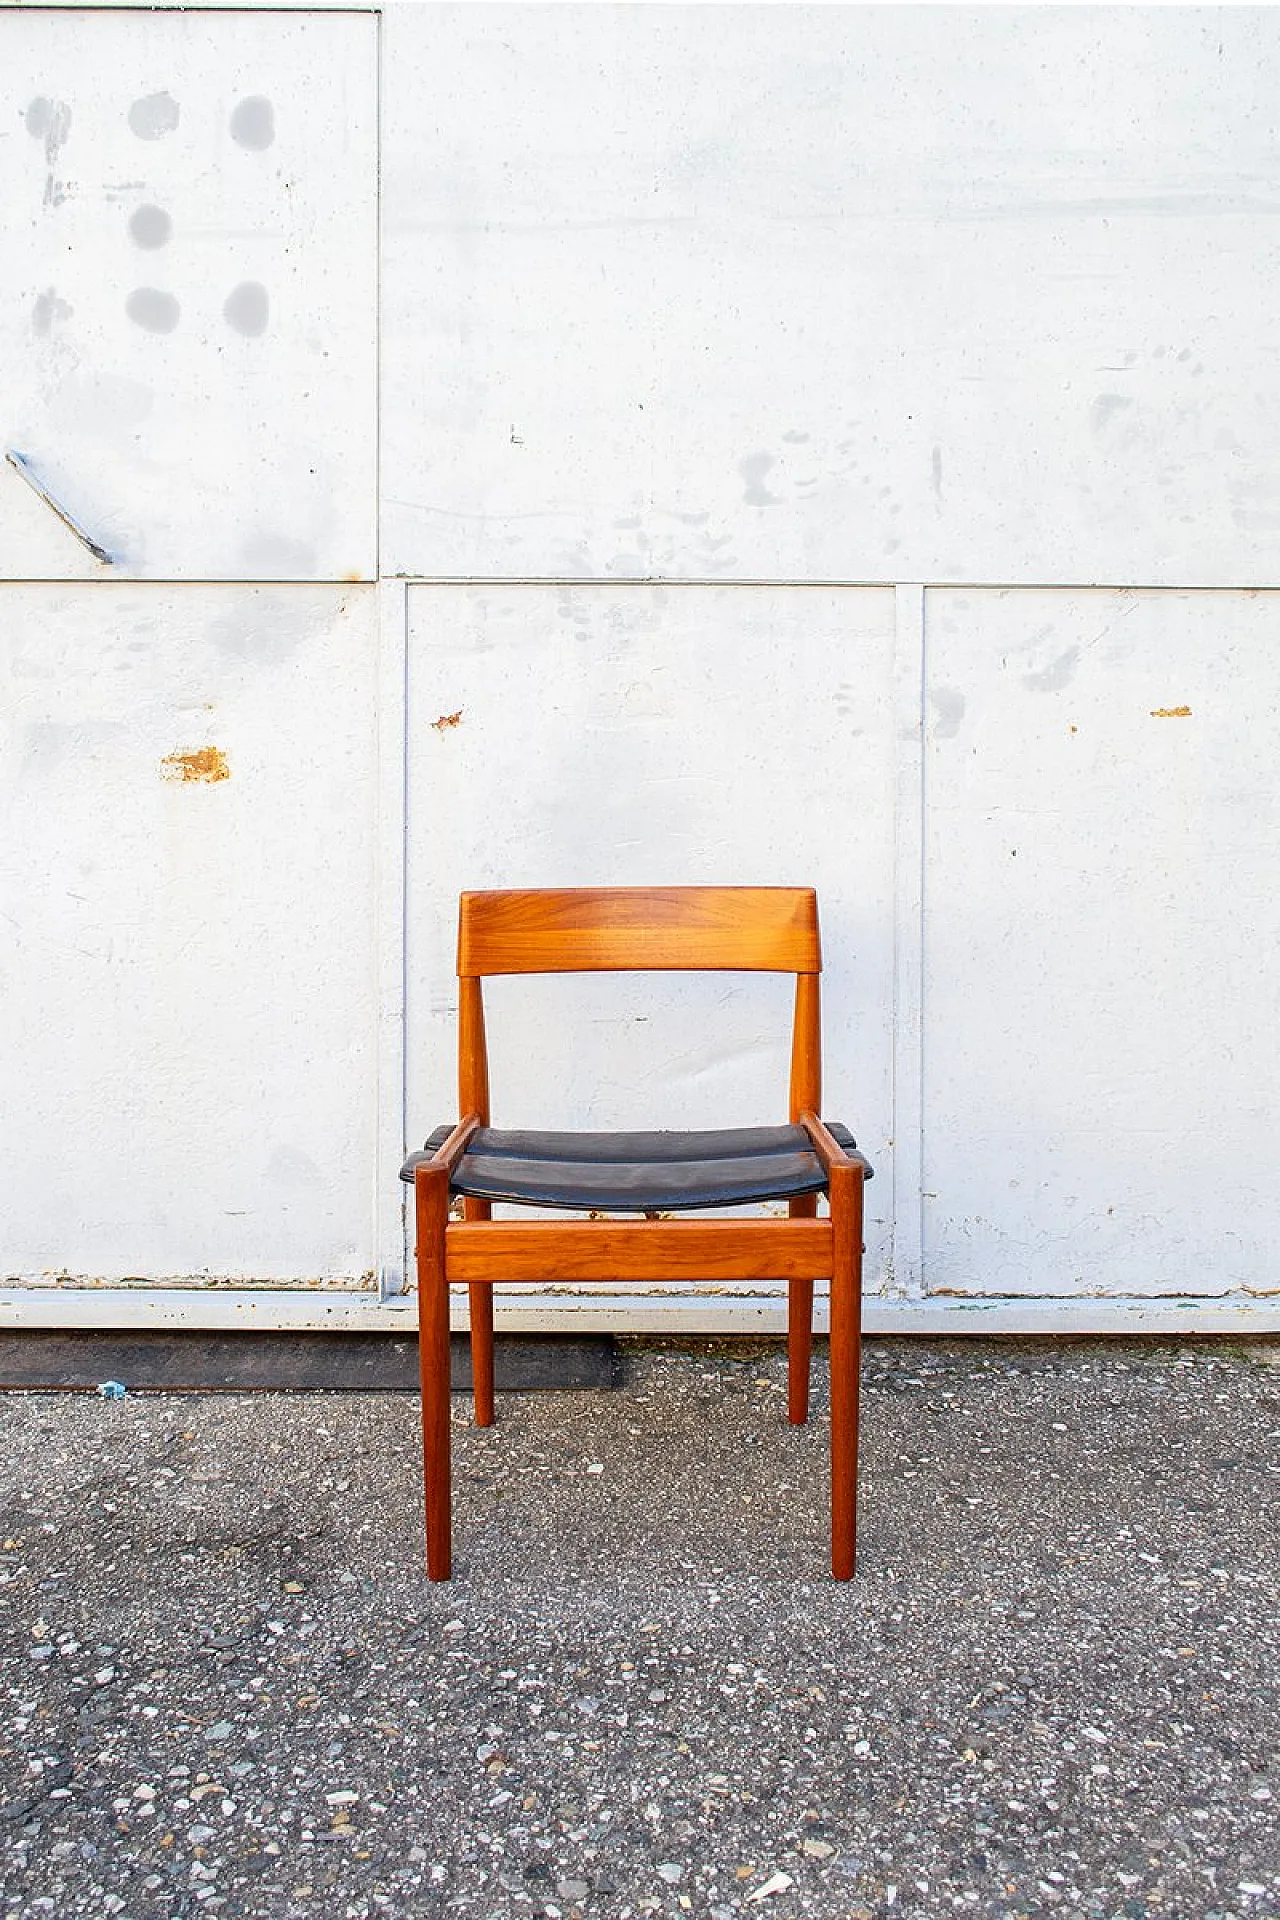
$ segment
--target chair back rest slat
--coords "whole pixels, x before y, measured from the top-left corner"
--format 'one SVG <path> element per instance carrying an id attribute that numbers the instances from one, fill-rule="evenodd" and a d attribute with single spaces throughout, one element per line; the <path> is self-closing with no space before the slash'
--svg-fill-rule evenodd
<path id="1" fill-rule="evenodd" d="M 500 974 L 650 970 L 768 971 L 817 975 L 821 964 L 815 892 L 809 888 L 679 887 L 467 892 L 460 899 L 458 973 L 463 979 Z"/>

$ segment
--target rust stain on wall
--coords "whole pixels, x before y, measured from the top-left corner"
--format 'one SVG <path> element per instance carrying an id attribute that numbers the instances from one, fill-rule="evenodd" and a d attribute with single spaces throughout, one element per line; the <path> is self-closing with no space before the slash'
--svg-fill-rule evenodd
<path id="1" fill-rule="evenodd" d="M 167 779 L 188 782 L 214 783 L 230 778 L 230 770 L 225 754 L 217 747 L 207 746 L 198 749 L 172 753 L 161 762 L 162 775 Z"/>
<path id="2" fill-rule="evenodd" d="M 1190 717 L 1192 709 L 1187 705 L 1180 705 L 1175 707 L 1151 709 L 1151 717 Z"/>
<path id="3" fill-rule="evenodd" d="M 463 710 L 460 709 L 450 714 L 443 714 L 431 723 L 434 729 L 441 732 L 447 729 L 456 728 L 461 722 Z"/>

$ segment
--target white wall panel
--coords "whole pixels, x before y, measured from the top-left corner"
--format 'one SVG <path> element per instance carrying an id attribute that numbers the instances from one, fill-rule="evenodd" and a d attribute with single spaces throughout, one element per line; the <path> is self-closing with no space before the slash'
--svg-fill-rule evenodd
<path id="1" fill-rule="evenodd" d="M 931 1291 L 989 1295 L 1280 1293 L 1280 1211 L 1274 1165 L 1280 1122 L 1280 825 L 1272 720 L 1280 708 L 1280 596 L 1251 594 L 936 592 L 926 602 L 930 731 L 926 764 L 924 1069 L 925 1273 Z"/>
<path id="2" fill-rule="evenodd" d="M 5 1278 L 360 1282 L 371 1270 L 374 1133 L 374 589 L 120 586 L 0 587 L 0 1070 L 0 1214 Z"/>
<path id="3" fill-rule="evenodd" d="M 371 578 L 376 566 L 377 22 L 362 16 L 0 9 L 0 226 L 7 277 L 0 317 L 0 452 L 24 454 L 38 480 L 107 555 L 101 562 L 31 490 L 10 462 L 0 462 L 0 575 L 8 577 Z"/>
<path id="4" fill-rule="evenodd" d="M 892 969 L 892 731 L 893 596 L 887 592 L 782 592 L 745 588 L 418 588 L 409 588 L 408 1109 L 411 1139 L 456 1113 L 456 898 L 465 887 L 688 883 L 813 884 L 818 888 L 825 957 L 826 1110 L 853 1126 L 881 1175 L 869 1190 L 869 1283 L 882 1284 L 891 1180 L 888 1167 Z M 496 980 L 488 987 L 495 1124 L 571 1126 L 747 1124 L 785 1119 L 792 983 L 769 975 L 642 976 Z"/>
<path id="5" fill-rule="evenodd" d="M 466 576 L 586 576 L 1250 585 L 1276 583 L 1280 506 L 1280 376 L 1272 349 L 1280 274 L 1280 171 L 1272 108 L 1280 88 L 1280 14 L 1245 8 L 564 7 L 393 8 L 386 18 L 384 565 L 389 571 Z"/>

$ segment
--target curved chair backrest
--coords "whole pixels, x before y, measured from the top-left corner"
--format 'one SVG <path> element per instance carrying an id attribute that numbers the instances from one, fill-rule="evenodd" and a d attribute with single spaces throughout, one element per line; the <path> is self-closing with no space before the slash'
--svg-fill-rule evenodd
<path id="1" fill-rule="evenodd" d="M 821 958 L 815 890 L 810 888 L 680 887 L 467 892 L 460 899 L 458 953 L 460 990 L 458 1075 L 460 1111 L 490 1121 L 489 1077 L 481 980 L 485 976 L 531 973 L 652 970 L 772 971 L 797 975 L 790 1078 L 790 1118 L 819 1109 L 822 1083 L 819 1001 Z"/>
<path id="2" fill-rule="evenodd" d="M 593 971 L 678 970 L 768 971 L 817 975 L 821 970 L 816 894 L 808 888 L 681 887 L 669 888 L 554 889 L 463 893 L 460 904 L 457 972 L 462 979 L 504 974 Z"/>

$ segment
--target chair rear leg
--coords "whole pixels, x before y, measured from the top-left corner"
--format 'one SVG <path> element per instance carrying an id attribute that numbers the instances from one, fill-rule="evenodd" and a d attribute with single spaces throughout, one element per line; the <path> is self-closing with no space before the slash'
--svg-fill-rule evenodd
<path id="1" fill-rule="evenodd" d="M 477 1426 L 488 1427 L 494 1423 L 493 1289 L 491 1283 L 471 1283 L 468 1289 L 471 1363 L 472 1367 L 474 1415 Z M 464 1202 L 464 1217 L 467 1221 L 488 1220 L 492 1218 L 492 1202 L 467 1196 Z"/>
<path id="2" fill-rule="evenodd" d="M 791 1424 L 805 1424 L 808 1418 L 812 1347 L 813 1281 L 793 1279 L 788 1282 L 788 1419 Z M 791 1218 L 813 1218 L 817 1212 L 817 1195 L 804 1195 L 788 1202 Z"/>
<path id="3" fill-rule="evenodd" d="M 451 1572 L 450 1347 L 448 1286 L 446 1276 L 445 1252 L 449 1199 L 448 1172 L 430 1174 L 420 1165 L 415 1176 L 420 1367 L 424 1460 L 424 1480 L 428 1578 L 434 1581 L 449 1580 Z"/>
<path id="4" fill-rule="evenodd" d="M 493 1288 L 489 1283 L 469 1283 L 470 1342 L 472 1367 L 474 1414 L 476 1424 L 481 1427 L 493 1426 L 494 1420 Z"/>
<path id="5" fill-rule="evenodd" d="M 861 1167 L 832 1169 L 830 1199 L 834 1242 L 830 1310 L 832 1577 L 845 1581 L 853 1575 L 856 1563 L 856 1515 L 859 1425 L 863 1204 L 864 1175 Z"/>

